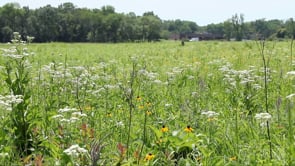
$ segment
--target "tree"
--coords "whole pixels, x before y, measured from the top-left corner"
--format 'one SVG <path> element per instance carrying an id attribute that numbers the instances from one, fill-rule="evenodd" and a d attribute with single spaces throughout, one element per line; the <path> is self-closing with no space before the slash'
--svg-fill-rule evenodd
<path id="1" fill-rule="evenodd" d="M 211 24 L 207 25 L 207 32 L 208 32 L 215 35 L 219 36 L 223 36 L 224 32 L 224 24 L 220 23 L 221 24 Z"/>
<path id="2" fill-rule="evenodd" d="M 232 22 L 231 24 L 230 20 L 228 20 L 223 23 L 224 25 L 223 24 L 224 28 L 224 37 L 227 38 L 225 39 L 229 41 L 231 38 L 233 34 L 232 33 L 233 29 Z"/>
<path id="3" fill-rule="evenodd" d="M 290 58 L 291 65 L 293 62 L 293 58 L 292 60 L 293 56 L 293 47 L 295 35 L 295 26 L 293 18 L 290 18 L 286 23 L 287 31 L 288 35 L 291 39 L 290 49 L 291 55 L 290 54 L 291 60 Z"/>
<path id="4" fill-rule="evenodd" d="M 231 18 L 233 29 L 233 34 L 235 37 L 237 41 L 241 41 L 243 39 L 244 27 L 244 18 L 243 14 L 240 14 L 238 17 L 238 14 L 234 14 L 236 15 L 232 16 L 232 20 Z"/>
<path id="5" fill-rule="evenodd" d="M 10 41 L 11 37 L 12 39 L 13 30 L 8 26 L 6 26 L 1 29 L 1 34 L 2 42 L 6 42 Z"/>
<path id="6" fill-rule="evenodd" d="M 145 12 L 141 18 L 142 34 L 142 39 L 143 41 L 147 39 L 149 42 L 153 40 L 158 40 L 160 37 L 160 35 L 161 21 L 158 16 L 154 15 L 153 12 Z"/>
<path id="7" fill-rule="evenodd" d="M 291 18 L 287 20 L 285 24 L 286 24 L 286 26 L 288 37 L 292 38 L 293 40 L 295 37 L 295 24 L 293 18 Z"/>
<path id="8" fill-rule="evenodd" d="M 57 41 L 58 31 L 58 26 L 59 28 L 58 21 L 58 11 L 56 8 L 52 7 L 49 5 L 45 6 L 36 10 L 36 16 L 38 21 L 38 25 L 37 23 L 38 28 L 36 29 L 37 33 L 35 37 L 35 40 L 39 42 Z"/>
<path id="9" fill-rule="evenodd" d="M 10 41 L 12 34 L 10 31 L 14 32 L 16 31 L 21 32 L 22 30 L 22 26 L 21 26 L 23 15 L 22 9 L 21 9 L 19 4 L 17 3 L 8 3 L 1 8 L 0 13 L 0 35 L 2 42 L 6 42 Z"/>

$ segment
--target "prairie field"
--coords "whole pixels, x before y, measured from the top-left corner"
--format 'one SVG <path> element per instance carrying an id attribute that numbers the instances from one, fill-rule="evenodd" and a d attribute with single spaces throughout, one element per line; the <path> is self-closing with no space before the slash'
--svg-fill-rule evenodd
<path id="1" fill-rule="evenodd" d="M 87 43 L 51 43 L 39 44 L 31 43 L 23 44 L 16 40 L 11 44 L 1 44 L 0 61 L 0 125 L 0 165 L 34 165 L 38 166 L 65 165 L 71 166 L 82 165 L 188 165 L 295 165 L 294 118 L 295 72 L 290 41 L 248 41 L 236 42 L 214 41 L 187 42 L 182 47 L 179 41 L 166 41 L 151 43 L 125 43 L 109 44 Z"/>

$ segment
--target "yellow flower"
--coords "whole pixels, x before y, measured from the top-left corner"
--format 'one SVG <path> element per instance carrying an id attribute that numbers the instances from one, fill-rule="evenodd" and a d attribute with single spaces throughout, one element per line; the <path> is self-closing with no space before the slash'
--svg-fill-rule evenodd
<path id="1" fill-rule="evenodd" d="M 139 96 L 137 96 L 136 99 L 136 101 L 141 101 L 141 97 Z"/>
<path id="2" fill-rule="evenodd" d="M 161 138 L 157 141 L 156 142 L 157 144 L 161 144 L 163 141 L 162 137 L 159 137 Z"/>
<path id="3" fill-rule="evenodd" d="M 168 126 L 167 128 L 164 124 L 161 129 L 161 132 L 165 133 L 163 132 L 168 132 L 169 128 L 168 130 Z"/>
<path id="4" fill-rule="evenodd" d="M 148 115 L 151 115 L 152 113 L 152 112 L 148 110 L 149 111 L 146 111 L 147 116 Z"/>
<path id="5" fill-rule="evenodd" d="M 151 107 L 149 106 L 153 105 L 149 102 L 147 102 L 146 105 L 147 107 Z"/>
<path id="6" fill-rule="evenodd" d="M 189 133 L 193 131 L 193 129 L 189 124 L 184 130 L 184 131 Z"/>
<path id="7" fill-rule="evenodd" d="M 230 161 L 234 161 L 237 160 L 237 157 L 235 156 L 229 158 Z"/>
<path id="8" fill-rule="evenodd" d="M 111 113 L 107 113 L 106 116 L 108 117 L 112 117 L 112 114 Z"/>
<path id="9" fill-rule="evenodd" d="M 156 156 L 150 153 L 148 154 L 147 154 L 144 160 L 147 161 L 153 160 L 152 159 Z"/>
<path id="10" fill-rule="evenodd" d="M 83 109 L 85 109 L 85 111 L 89 111 L 93 108 L 91 106 L 87 106 Z"/>
<path id="11" fill-rule="evenodd" d="M 207 121 L 210 122 L 217 120 L 217 119 L 213 117 L 214 118 L 210 117 L 212 118 L 208 118 Z"/>

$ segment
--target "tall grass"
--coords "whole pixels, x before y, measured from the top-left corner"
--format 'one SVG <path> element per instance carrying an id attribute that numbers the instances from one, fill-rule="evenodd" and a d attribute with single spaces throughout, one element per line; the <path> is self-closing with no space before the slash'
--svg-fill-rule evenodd
<path id="1" fill-rule="evenodd" d="M 290 51 L 288 42 L 278 42 L 272 47 L 266 49 L 261 44 L 258 52 L 256 42 L 188 42 L 182 47 L 178 42 L 101 44 L 71 44 L 63 43 L 31 44 L 26 46 L 34 56 L 28 56 L 27 60 L 31 62 L 30 79 L 22 84 L 31 94 L 26 100 L 26 114 L 20 113 L 22 119 L 29 122 L 25 141 L 8 139 L 20 133 L 8 123 L 14 122 L 10 115 L 18 112 L 9 110 L 7 106 L 17 106 L 7 102 L 6 97 L 12 91 L 5 81 L 0 82 L 0 111 L 3 127 L 0 131 L 0 163 L 9 164 L 70 165 L 216 165 L 289 165 L 293 163 L 294 148 L 293 117 L 293 97 L 294 71 L 290 71 Z M 19 155 L 19 143 L 32 141 L 32 148 L 27 152 Z M 5 80 L 7 73 L 6 67 L 1 67 L 1 80 Z M 0 66 L 5 66 L 6 56 L 1 56 Z M 1 48 L 11 47 L 2 44 Z M 16 76 L 10 80 L 17 80 Z"/>

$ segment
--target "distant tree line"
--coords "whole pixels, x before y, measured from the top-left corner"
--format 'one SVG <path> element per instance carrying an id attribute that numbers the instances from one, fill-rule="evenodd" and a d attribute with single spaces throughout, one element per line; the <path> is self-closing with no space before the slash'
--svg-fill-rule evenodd
<path id="1" fill-rule="evenodd" d="M 222 23 L 216 24 L 210 24 L 206 26 L 198 26 L 195 22 L 179 20 L 162 20 L 152 12 L 146 12 L 141 17 L 132 12 L 126 14 L 122 13 L 116 13 L 114 7 L 110 6 L 104 6 L 99 9 L 78 8 L 71 2 L 61 4 L 57 7 L 53 7 L 49 5 L 35 9 L 30 9 L 27 7 L 21 7 L 16 3 L 8 3 L 0 8 L 0 42 L 7 42 L 11 39 L 13 32 L 19 32 L 24 36 L 35 36 L 34 42 L 49 42 L 53 41 L 68 42 L 127 42 L 150 41 L 156 41 L 160 39 L 187 39 L 198 34 L 207 33 L 218 36 L 222 36 L 223 39 L 228 40 L 234 39 L 238 40 L 260 38 L 294 38 L 295 34 L 294 22 L 292 18 L 286 21 L 278 20 L 269 20 L 261 19 L 254 21 L 244 23 L 244 15 L 235 15 Z"/>

